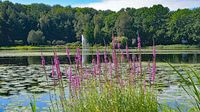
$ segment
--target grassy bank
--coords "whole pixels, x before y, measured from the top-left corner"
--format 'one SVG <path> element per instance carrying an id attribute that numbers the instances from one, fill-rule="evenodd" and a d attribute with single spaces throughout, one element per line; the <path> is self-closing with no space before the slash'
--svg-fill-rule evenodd
<path id="1" fill-rule="evenodd" d="M 65 45 L 61 45 L 57 46 L 10 46 L 0 47 L 0 50 L 37 50 L 44 49 L 42 50 L 47 49 L 65 49 L 67 47 L 71 49 L 76 49 L 77 47 L 81 47 L 81 45 L 69 45 L 71 46 Z M 200 46 L 194 45 L 187 45 L 175 44 L 173 45 L 158 45 L 157 44 L 156 49 L 161 50 L 188 50 L 186 49 L 191 50 L 199 50 L 200 48 Z M 95 49 L 96 51 L 96 48 L 103 49 L 103 46 L 94 46 L 90 47 L 90 49 Z M 149 46 L 145 47 L 143 47 L 141 48 L 147 50 L 150 49 L 151 51 L 152 47 L 153 46 Z M 135 49 L 133 46 L 132 49 Z"/>
<path id="2" fill-rule="evenodd" d="M 193 50 L 200 49 L 200 46 L 194 45 L 187 45 L 176 44 L 172 45 L 158 45 L 157 44 L 156 49 L 161 50 L 183 50 L 188 49 Z M 149 46 L 144 48 L 148 49 L 151 49 L 153 47 Z"/>

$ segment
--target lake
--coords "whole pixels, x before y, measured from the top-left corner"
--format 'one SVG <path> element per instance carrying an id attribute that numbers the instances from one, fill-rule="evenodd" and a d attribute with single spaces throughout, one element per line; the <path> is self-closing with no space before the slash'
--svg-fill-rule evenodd
<path id="1" fill-rule="evenodd" d="M 41 64 L 40 51 L 34 50 L 30 51 L 8 50 L 10 51 L 2 50 L 0 53 L 0 111 L 20 111 L 25 110 L 30 107 L 30 100 L 33 94 L 37 99 L 37 106 L 45 110 L 49 106 L 50 102 L 49 100 L 51 95 L 53 95 L 52 91 L 52 87 L 46 86 L 46 80 L 43 69 L 41 67 L 40 62 Z M 165 62 L 169 62 L 178 66 L 184 64 L 190 65 L 200 71 L 200 50 L 173 50 L 169 51 L 162 50 L 158 50 L 156 59 L 157 63 L 157 69 L 156 82 L 158 85 L 158 99 L 160 103 L 164 103 L 168 104 L 173 107 L 176 107 L 177 104 L 182 106 L 186 109 L 191 106 L 188 100 L 189 98 L 181 88 L 178 83 L 179 78 L 171 68 Z M 47 72 L 50 76 L 51 69 L 52 57 L 53 53 L 48 50 L 43 52 L 47 63 Z M 64 71 L 64 67 L 69 63 L 65 54 L 65 50 L 58 51 L 59 59 L 61 63 L 61 71 Z M 152 60 L 152 55 L 150 50 L 142 51 L 142 56 L 143 66 L 145 67 L 147 66 L 147 62 Z M 84 59 L 87 66 L 90 66 L 91 61 L 94 57 L 96 60 L 96 54 L 94 50 L 85 54 L 82 58 Z M 133 49 L 131 52 L 132 56 L 134 56 L 136 52 Z M 68 96 L 68 90 L 66 86 L 66 96 Z M 103 60 L 103 54 L 101 54 L 101 60 Z M 58 96 L 54 96 L 55 98 Z"/>

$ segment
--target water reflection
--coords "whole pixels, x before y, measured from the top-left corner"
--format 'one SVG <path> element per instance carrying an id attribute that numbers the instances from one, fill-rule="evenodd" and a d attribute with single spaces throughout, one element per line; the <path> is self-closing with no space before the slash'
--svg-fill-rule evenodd
<path id="1" fill-rule="evenodd" d="M 173 63 L 192 63 L 190 64 L 200 63 L 200 54 L 157 54 L 156 61 L 159 62 L 165 62 L 165 61 Z M 0 57 L 0 65 L 11 65 L 26 66 L 34 64 L 40 64 L 41 59 L 40 56 L 23 56 L 21 57 Z M 96 59 L 96 56 L 94 55 L 89 55 L 85 53 L 83 53 L 82 58 L 83 63 L 91 63 L 91 62 L 93 58 Z M 61 64 L 69 64 L 69 61 L 66 56 L 59 56 L 59 61 L 60 59 Z M 152 59 L 152 55 L 150 54 L 142 54 L 142 60 L 144 61 L 148 61 Z M 52 56 L 47 56 L 45 57 L 47 64 L 51 64 Z M 74 56 L 71 56 L 72 62 L 74 62 Z M 102 62 L 103 60 L 103 55 L 100 56 L 101 60 Z M 111 59 L 111 55 L 107 55 L 109 56 L 107 57 Z"/>

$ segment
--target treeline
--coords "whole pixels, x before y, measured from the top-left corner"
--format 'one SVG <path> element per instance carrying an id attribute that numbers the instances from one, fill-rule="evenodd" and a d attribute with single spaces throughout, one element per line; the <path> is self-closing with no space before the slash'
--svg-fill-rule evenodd
<path id="1" fill-rule="evenodd" d="M 82 34 L 85 36 L 90 44 L 100 44 L 102 45 L 110 43 L 112 34 L 124 38 L 118 38 L 122 40 L 121 42 L 128 42 L 128 44 L 133 46 L 136 42 L 137 38 L 137 31 L 139 32 L 142 40 L 142 45 L 152 45 L 153 37 L 157 45 L 158 44 L 164 44 L 162 45 L 171 44 L 193 44 L 200 45 L 200 8 L 192 9 L 185 9 L 174 11 L 170 11 L 168 7 L 164 7 L 161 5 L 155 5 L 149 8 L 146 7 L 138 9 L 131 8 L 121 9 L 120 11 L 116 12 L 108 10 L 104 11 L 100 11 L 90 8 L 71 8 L 70 6 L 64 7 L 59 5 L 51 6 L 43 4 L 32 4 L 30 5 L 14 4 L 11 2 L 6 1 L 0 3 L 0 46 L 19 45 L 28 45 L 32 44 L 37 45 L 56 45 L 70 43 L 80 43 Z"/>

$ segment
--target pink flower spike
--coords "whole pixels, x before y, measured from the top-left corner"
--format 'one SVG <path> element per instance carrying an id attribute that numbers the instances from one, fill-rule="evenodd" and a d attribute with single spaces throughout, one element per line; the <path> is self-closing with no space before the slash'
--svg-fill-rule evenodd
<path id="1" fill-rule="evenodd" d="M 107 58 L 106 47 L 104 49 L 104 63 L 107 63 Z"/>
<path id="2" fill-rule="evenodd" d="M 97 73 L 96 66 L 95 59 L 92 59 L 93 69 L 93 74 L 95 78 Z"/>
<path id="3" fill-rule="evenodd" d="M 153 58 L 156 58 L 156 49 L 154 45 L 153 48 Z"/>
<path id="4" fill-rule="evenodd" d="M 67 73 L 68 78 L 71 83 L 72 81 L 72 71 L 71 64 L 68 68 Z"/>
<path id="5" fill-rule="evenodd" d="M 42 52 L 41 53 L 41 63 L 44 67 L 45 65 L 45 59 Z"/>
<path id="6" fill-rule="evenodd" d="M 113 63 L 109 62 L 109 71 L 110 77 L 112 80 L 112 64 Z"/>
<path id="7" fill-rule="evenodd" d="M 140 36 L 138 31 L 138 49 L 141 49 L 141 41 Z"/>
<path id="8" fill-rule="evenodd" d="M 116 43 L 115 42 L 115 38 L 113 34 L 112 35 L 112 46 L 114 50 Z"/>
<path id="9" fill-rule="evenodd" d="M 70 59 L 70 51 L 67 47 L 66 49 L 66 53 L 68 57 L 69 61 Z"/>
<path id="10" fill-rule="evenodd" d="M 54 71 L 55 73 L 54 69 L 54 65 L 52 63 L 52 78 L 54 78 Z"/>
<path id="11" fill-rule="evenodd" d="M 156 70 L 156 49 L 154 44 L 154 40 L 153 43 L 153 59 L 152 72 L 152 76 L 151 80 L 154 81 L 155 80 Z"/>
<path id="12" fill-rule="evenodd" d="M 118 49 L 120 49 L 120 42 L 118 40 Z"/>
<path id="13" fill-rule="evenodd" d="M 129 53 L 128 44 L 126 44 L 126 52 L 127 60 L 129 60 Z"/>
<path id="14" fill-rule="evenodd" d="M 123 64 L 124 60 L 124 55 L 122 50 L 121 52 L 121 61 Z"/>
<path id="15" fill-rule="evenodd" d="M 151 82 L 151 67 L 150 62 L 149 60 L 147 67 L 147 71 L 149 75 L 149 79 Z"/>
<path id="16" fill-rule="evenodd" d="M 96 54 L 97 58 L 97 72 L 100 73 L 100 54 L 98 49 Z"/>
<path id="17" fill-rule="evenodd" d="M 144 85 L 143 83 L 144 89 L 144 95 L 146 92 L 146 80 L 144 78 Z"/>

